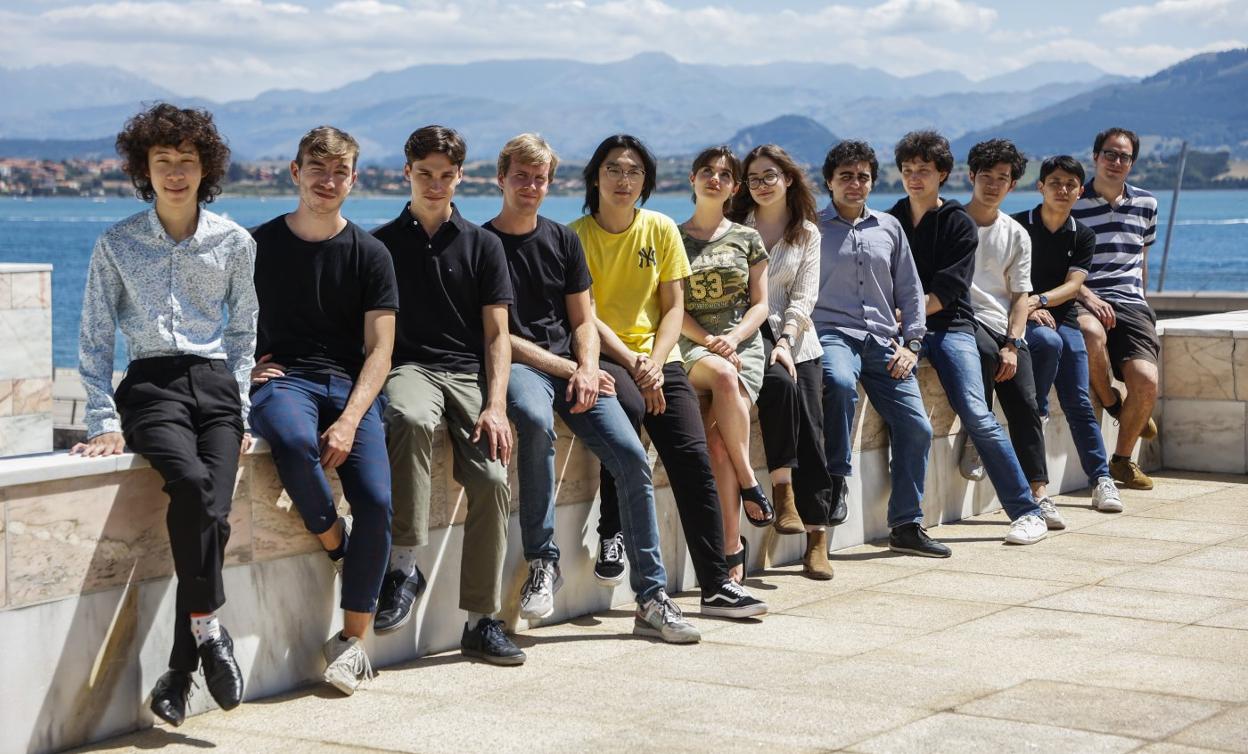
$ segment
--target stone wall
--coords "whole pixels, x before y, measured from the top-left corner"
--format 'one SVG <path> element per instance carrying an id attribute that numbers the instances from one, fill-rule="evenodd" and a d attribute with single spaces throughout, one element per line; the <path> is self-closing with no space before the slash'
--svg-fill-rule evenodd
<path id="1" fill-rule="evenodd" d="M 48 451 L 52 449 L 51 285 L 51 264 L 0 264 L 0 457 Z"/>

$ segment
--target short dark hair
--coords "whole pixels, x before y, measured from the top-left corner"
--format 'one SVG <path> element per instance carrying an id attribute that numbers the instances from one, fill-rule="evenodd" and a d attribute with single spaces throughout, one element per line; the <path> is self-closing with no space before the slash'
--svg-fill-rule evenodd
<path id="1" fill-rule="evenodd" d="M 116 139 L 115 146 L 117 152 L 124 162 L 123 170 L 128 174 L 140 199 L 146 202 L 153 202 L 156 196 L 148 168 L 148 152 L 154 147 L 178 147 L 187 141 L 193 145 L 199 157 L 202 173 L 197 193 L 197 202 L 210 203 L 221 193 L 221 183 L 228 170 L 230 151 L 224 139 L 217 130 L 211 113 L 204 109 L 194 108 L 183 109 L 165 102 L 160 102 L 129 119 Z"/>
<path id="2" fill-rule="evenodd" d="M 1094 155 L 1100 153 L 1104 144 L 1107 139 L 1117 135 L 1126 136 L 1132 145 L 1132 162 L 1135 162 L 1138 157 L 1140 149 L 1140 141 L 1138 136 L 1135 132 L 1125 128 L 1115 126 L 1106 129 L 1097 134 L 1094 141 L 1093 150 Z"/>
<path id="3" fill-rule="evenodd" d="M 582 209 L 590 215 L 598 212 L 600 204 L 598 180 L 598 172 L 612 150 L 622 148 L 634 151 L 641 159 L 644 172 L 640 203 L 644 205 L 656 186 L 656 160 L 652 152 L 637 137 L 627 134 L 614 134 L 601 142 L 582 171 L 582 175 L 585 185 L 585 199 Z"/>
<path id="4" fill-rule="evenodd" d="M 834 175 L 837 167 L 844 164 L 863 162 L 868 162 L 870 166 L 873 185 L 878 179 L 879 163 L 874 149 L 865 141 L 853 140 L 843 140 L 831 148 L 825 158 L 822 170 L 825 187 L 831 197 L 833 192 L 827 185 Z"/>
<path id="5" fill-rule="evenodd" d="M 934 163 L 938 171 L 946 173 L 946 181 L 955 164 L 948 140 L 936 130 L 925 129 L 909 132 L 898 141 L 895 147 L 895 163 L 899 170 L 904 162 L 916 159 Z"/>
<path id="6" fill-rule="evenodd" d="M 466 144 L 461 135 L 453 129 L 438 125 L 429 125 L 418 129 L 409 136 L 404 147 L 405 157 L 407 165 L 436 153 L 444 154 L 454 165 L 462 167 L 466 156 Z"/>
<path id="7" fill-rule="evenodd" d="M 742 166 L 741 162 L 727 145 L 719 145 L 705 148 L 694 158 L 690 173 L 695 174 L 704 167 L 708 166 L 717 160 L 722 159 L 726 161 L 735 183 L 739 186 L 742 182 Z M 731 195 L 724 203 L 726 213 L 732 199 Z M 696 192 L 693 196 L 693 200 L 696 204 Z"/>
<path id="8" fill-rule="evenodd" d="M 1077 176 L 1081 185 L 1087 179 L 1084 168 L 1080 161 L 1069 155 L 1057 155 L 1045 159 L 1041 164 L 1038 181 L 1042 182 L 1055 171 L 1059 170 Z"/>
<path id="9" fill-rule="evenodd" d="M 1011 179 L 1017 181 L 1024 173 L 1028 162 L 1026 158 L 1010 140 L 997 138 L 978 143 L 971 148 L 968 154 L 967 160 L 969 172 L 973 174 L 988 170 L 1001 163 L 1007 163 L 1010 167 Z"/>

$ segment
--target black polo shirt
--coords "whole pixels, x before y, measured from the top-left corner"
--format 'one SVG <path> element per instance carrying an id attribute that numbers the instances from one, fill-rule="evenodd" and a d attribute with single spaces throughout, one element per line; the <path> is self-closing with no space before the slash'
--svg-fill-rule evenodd
<path id="1" fill-rule="evenodd" d="M 937 208 L 925 213 L 917 226 L 912 225 L 909 197 L 904 197 L 888 210 L 901 224 L 906 235 L 924 292 L 935 295 L 942 304 L 942 309 L 926 317 L 926 327 L 929 332 L 951 331 L 972 332 L 974 327 L 974 314 L 969 294 L 975 268 L 975 255 L 978 245 L 978 226 L 958 201 L 945 198 Z"/>
<path id="2" fill-rule="evenodd" d="M 1041 204 L 1032 209 L 1011 216 L 1028 231 L 1032 245 L 1031 278 L 1033 291 L 1039 293 L 1054 289 L 1064 283 L 1070 270 L 1089 272 L 1096 246 L 1096 233 L 1071 215 L 1057 232 L 1051 234 L 1042 220 Z M 1072 300 L 1049 308 L 1056 323 L 1077 327 L 1077 317 Z"/>
<path id="3" fill-rule="evenodd" d="M 592 283 L 582 245 L 577 235 L 565 226 L 539 216 L 536 228 L 530 233 L 519 235 L 505 234 L 488 222 L 483 227 L 497 235 L 501 241 L 506 255 L 515 296 L 514 303 L 509 312 L 510 333 L 534 343 L 557 356 L 572 359 L 571 327 L 566 304 L 566 296 L 589 290 Z"/>
<path id="4" fill-rule="evenodd" d="M 383 243 L 391 254 L 398 284 L 400 306 L 393 359 L 393 365 L 414 363 L 439 371 L 462 373 L 479 373 L 484 360 L 484 331 L 482 308 L 489 305 L 513 303 L 513 292 L 502 245 L 497 236 L 464 219 L 452 204 L 452 216 L 429 237 L 411 212 L 409 203 L 396 219 L 374 230 L 373 235 Z"/>

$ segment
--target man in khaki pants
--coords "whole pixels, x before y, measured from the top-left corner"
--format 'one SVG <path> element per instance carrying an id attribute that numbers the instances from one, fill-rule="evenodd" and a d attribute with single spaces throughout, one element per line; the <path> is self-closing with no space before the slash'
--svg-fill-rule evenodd
<path id="1" fill-rule="evenodd" d="M 405 175 L 411 186 L 411 200 L 396 219 L 374 231 L 393 256 L 401 303 L 391 372 L 383 390 L 389 402 L 385 415 L 393 484 L 394 522 L 390 569 L 384 581 L 375 626 L 377 633 L 395 630 L 407 622 L 425 582 L 416 564 L 417 547 L 427 544 L 434 434 L 440 422 L 445 419 L 454 454 L 454 478 L 465 487 L 467 507 L 461 562 L 460 607 L 469 614 L 460 647 L 465 655 L 504 665 L 522 664 L 526 657 L 505 635 L 502 622 L 492 617 L 500 608 L 500 590 L 510 496 L 506 467 L 513 445 L 505 404 L 511 358 L 508 330 L 508 309 L 513 297 L 505 254 L 498 237 L 463 218 L 451 201 L 462 174 L 466 145 L 458 133 L 442 126 L 427 126 L 412 133 L 405 146 Z"/>

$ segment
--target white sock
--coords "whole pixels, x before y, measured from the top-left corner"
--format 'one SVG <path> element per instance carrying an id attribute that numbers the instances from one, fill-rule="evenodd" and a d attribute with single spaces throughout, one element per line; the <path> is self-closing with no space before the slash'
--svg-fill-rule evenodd
<path id="1" fill-rule="evenodd" d="M 221 634 L 221 628 L 218 618 L 215 613 L 197 617 L 191 616 L 191 629 L 197 645 L 201 645 L 210 640 L 219 638 Z"/>
<path id="2" fill-rule="evenodd" d="M 770 472 L 773 485 L 778 484 L 792 484 L 792 469 L 789 467 L 781 467 Z"/>
<path id="3" fill-rule="evenodd" d="M 468 612 L 468 625 L 470 629 L 475 629 L 480 620 L 490 617 L 488 615 L 472 612 Z"/>
<path id="4" fill-rule="evenodd" d="M 416 556 L 417 546 L 406 546 L 392 545 L 390 557 L 390 570 L 401 570 L 409 576 L 414 575 L 417 567 Z"/>

